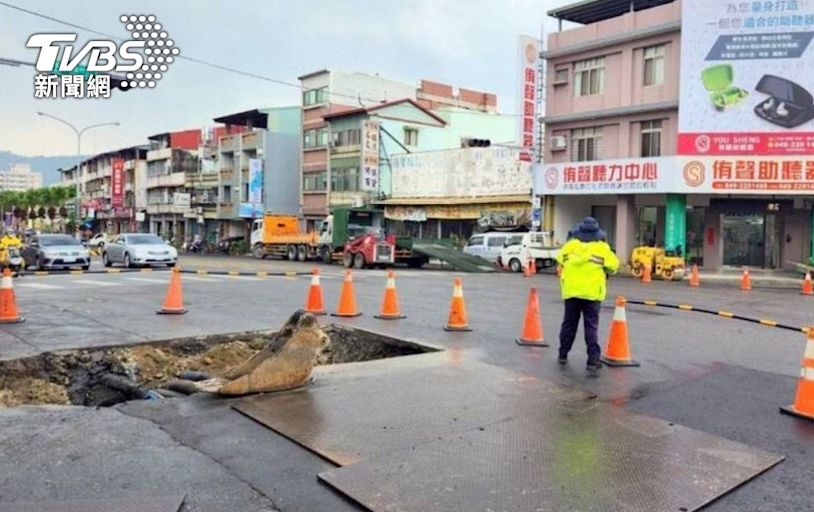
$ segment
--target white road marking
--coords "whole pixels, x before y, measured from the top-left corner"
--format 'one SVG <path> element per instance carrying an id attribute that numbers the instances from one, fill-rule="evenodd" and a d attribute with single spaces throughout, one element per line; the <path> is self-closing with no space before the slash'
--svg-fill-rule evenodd
<path id="1" fill-rule="evenodd" d="M 117 283 L 87 279 L 78 279 L 74 282 L 78 283 L 89 284 L 87 285 L 104 287 L 113 286 L 119 286 L 119 284 Z"/>
<path id="2" fill-rule="evenodd" d="M 129 277 L 126 277 L 123 279 L 130 281 L 157 284 L 165 284 L 169 281 L 157 279 L 151 278 Z"/>
<path id="3" fill-rule="evenodd" d="M 23 283 L 17 283 L 16 286 L 21 287 L 27 288 L 48 290 L 49 289 L 64 289 L 64 286 L 52 285 L 42 283 L 30 282 Z"/>

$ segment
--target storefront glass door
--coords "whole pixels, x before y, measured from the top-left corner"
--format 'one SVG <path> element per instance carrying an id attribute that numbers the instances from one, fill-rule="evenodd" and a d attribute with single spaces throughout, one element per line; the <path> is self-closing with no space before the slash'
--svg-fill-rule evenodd
<path id="1" fill-rule="evenodd" d="M 730 266 L 744 266 L 765 267 L 766 214 L 723 214 L 723 264 Z"/>

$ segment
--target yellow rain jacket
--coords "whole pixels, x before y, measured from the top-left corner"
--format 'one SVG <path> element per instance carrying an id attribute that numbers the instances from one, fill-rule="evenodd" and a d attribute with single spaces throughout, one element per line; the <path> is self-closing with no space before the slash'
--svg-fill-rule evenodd
<path id="1" fill-rule="evenodd" d="M 594 301 L 603 301 L 606 296 L 606 273 L 615 274 L 619 266 L 619 260 L 606 242 L 602 241 L 583 242 L 575 238 L 569 241 L 561 248 L 556 257 L 557 262 L 562 266 L 561 281 L 561 290 L 563 299 L 576 298 Z"/>

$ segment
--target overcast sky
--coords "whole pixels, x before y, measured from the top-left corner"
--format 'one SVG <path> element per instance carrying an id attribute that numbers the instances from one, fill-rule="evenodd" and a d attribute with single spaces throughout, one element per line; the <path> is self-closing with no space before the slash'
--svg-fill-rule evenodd
<path id="1" fill-rule="evenodd" d="M 237 1 L 185 0 L 96 1 L 84 0 L 2 0 L 30 10 L 123 37 L 129 36 L 118 19 L 121 14 L 155 14 L 184 55 L 295 83 L 298 75 L 323 68 L 374 73 L 413 84 L 421 78 L 498 93 L 500 112 L 514 113 L 517 67 L 517 34 L 539 35 L 547 10 L 574 0 L 373 0 L 318 0 L 304 3 L 287 0 L 241 0 Z M 33 68 L 0 66 L 0 149 L 28 155 L 74 154 L 76 138 L 68 128 L 35 113 L 40 110 L 82 125 L 118 120 L 122 127 L 91 130 L 83 139 L 82 153 L 90 154 L 146 142 L 147 135 L 211 124 L 213 117 L 257 107 L 299 104 L 298 89 L 242 76 L 179 60 L 168 71 L 155 89 L 115 91 L 110 100 L 37 100 L 33 98 Z M 76 30 L 0 5 L 0 57 L 34 62 L 37 52 L 24 47 L 29 36 L 36 32 L 72 32 Z M 553 31 L 556 22 L 548 19 L 545 28 Z M 80 42 L 92 35 L 78 30 Z"/>

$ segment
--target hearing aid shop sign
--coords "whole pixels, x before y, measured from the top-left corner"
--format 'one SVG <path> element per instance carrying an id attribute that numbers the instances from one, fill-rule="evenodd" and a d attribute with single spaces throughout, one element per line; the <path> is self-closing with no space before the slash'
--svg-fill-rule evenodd
<path id="1" fill-rule="evenodd" d="M 585 162 L 573 162 L 535 166 L 534 177 L 534 195 L 642 194 L 686 193 L 697 194 L 809 194 L 814 192 L 814 156 L 802 157 L 787 156 L 779 157 L 724 156 L 720 157 L 671 156 L 646 159 L 631 159 Z"/>
<path id="2" fill-rule="evenodd" d="M 681 75 L 679 117 L 678 152 L 683 155 L 801 155 L 814 153 L 814 33 L 814 0 L 739 1 L 735 0 L 683 0 L 681 47 Z"/>

